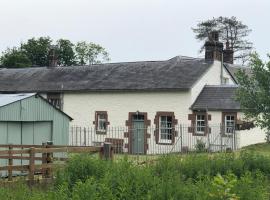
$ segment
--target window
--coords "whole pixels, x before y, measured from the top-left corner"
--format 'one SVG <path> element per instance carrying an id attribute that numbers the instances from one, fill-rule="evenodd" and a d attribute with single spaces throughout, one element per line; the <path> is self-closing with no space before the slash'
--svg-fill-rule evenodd
<path id="1" fill-rule="evenodd" d="M 206 135 L 211 133 L 211 127 L 209 127 L 209 121 L 211 121 L 211 114 L 206 113 L 208 112 L 200 111 L 193 111 L 193 113 L 192 114 L 188 114 L 188 120 L 192 121 L 191 122 L 191 126 L 189 128 L 188 126 L 188 131 L 190 134 L 191 132 L 193 136 L 206 136 Z"/>
<path id="2" fill-rule="evenodd" d="M 160 141 L 163 142 L 171 142 L 172 138 L 172 116 L 160 116 L 159 130 L 160 134 Z"/>
<path id="3" fill-rule="evenodd" d="M 105 133 L 106 129 L 106 118 L 105 114 L 98 114 L 97 116 L 98 120 L 98 124 L 97 129 L 99 131 L 104 131 Z"/>
<path id="4" fill-rule="evenodd" d="M 205 134 L 206 123 L 205 122 L 205 115 L 201 114 L 197 114 L 196 117 L 196 133 L 199 134 Z"/>
<path id="5" fill-rule="evenodd" d="M 95 121 L 93 122 L 95 125 L 96 133 L 99 134 L 106 134 L 107 128 L 107 127 L 109 124 L 108 119 L 108 115 L 106 111 L 96 111 L 95 114 Z"/>
<path id="6" fill-rule="evenodd" d="M 47 95 L 47 99 L 49 103 L 50 103 L 57 108 L 62 110 L 62 105 L 61 94 L 59 93 L 48 93 Z"/>
<path id="7" fill-rule="evenodd" d="M 154 123 L 156 127 L 154 131 L 155 139 L 157 144 L 166 145 L 174 144 L 175 142 L 175 138 L 178 137 L 177 132 L 175 129 L 175 127 L 178 123 L 178 121 L 175 117 L 174 112 L 160 111 L 158 113 L 157 111 L 154 121 Z"/>
<path id="8" fill-rule="evenodd" d="M 224 116 L 225 118 L 225 133 L 230 134 L 234 132 L 235 128 L 235 115 L 226 115 Z"/>

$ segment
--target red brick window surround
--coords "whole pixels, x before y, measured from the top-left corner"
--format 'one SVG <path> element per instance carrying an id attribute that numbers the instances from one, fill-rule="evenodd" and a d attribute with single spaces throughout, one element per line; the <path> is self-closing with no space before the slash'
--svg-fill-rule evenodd
<path id="1" fill-rule="evenodd" d="M 161 112 L 157 112 L 154 120 L 155 128 L 154 134 L 155 134 L 156 143 L 159 144 L 167 145 L 174 144 L 175 142 L 175 138 L 177 135 L 177 131 L 176 133 L 175 126 L 177 125 L 178 121 L 175 117 L 174 112 L 163 112 L 159 111 Z"/>
<path id="2" fill-rule="evenodd" d="M 108 125 L 110 124 L 108 120 L 108 115 L 107 111 L 96 111 L 95 114 L 95 121 L 93 121 L 93 123 L 95 126 L 96 134 L 106 134 L 107 132 Z"/>
<path id="3" fill-rule="evenodd" d="M 193 136 L 204 136 L 211 132 L 211 128 L 209 128 L 208 123 L 211 119 L 211 115 L 209 115 L 205 112 L 193 112 L 193 113 L 188 115 L 188 120 L 192 121 L 191 122 L 191 126 L 188 129 L 189 132 L 193 134 Z"/>

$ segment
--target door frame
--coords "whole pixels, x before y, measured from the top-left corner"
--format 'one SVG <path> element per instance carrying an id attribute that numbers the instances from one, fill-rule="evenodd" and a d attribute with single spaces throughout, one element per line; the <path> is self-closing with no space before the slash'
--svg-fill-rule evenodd
<path id="1" fill-rule="evenodd" d="M 144 133 L 144 154 L 146 154 L 148 149 L 148 146 L 147 139 L 150 138 L 150 135 L 151 134 L 147 133 L 147 127 L 150 126 L 151 121 L 147 119 L 147 112 L 129 112 L 128 116 L 128 120 L 126 120 L 126 125 L 128 128 L 128 132 L 124 133 L 124 136 L 128 138 L 128 144 L 126 146 L 128 149 L 128 153 L 132 154 L 132 129 L 133 119 L 133 115 L 143 115 L 144 117 L 144 128 L 145 126 Z"/>

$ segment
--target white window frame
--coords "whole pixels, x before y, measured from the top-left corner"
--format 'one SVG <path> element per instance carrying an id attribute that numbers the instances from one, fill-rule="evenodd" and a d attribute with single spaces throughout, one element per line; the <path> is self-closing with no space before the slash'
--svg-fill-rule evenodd
<path id="1" fill-rule="evenodd" d="M 107 126 L 107 122 L 106 115 L 104 114 L 97 114 L 97 131 L 100 132 L 106 132 Z M 101 128 L 100 123 L 101 122 L 103 122 L 105 124 L 104 128 Z M 101 118 L 101 116 L 104 116 L 104 118 Z"/>
<path id="2" fill-rule="evenodd" d="M 236 122 L 235 115 L 231 114 L 225 114 L 224 117 L 224 128 L 225 128 L 224 130 L 225 134 L 230 135 L 228 134 L 233 134 L 235 129 Z M 233 125 L 228 126 L 227 123 L 232 123 Z M 227 131 L 228 129 L 229 127 L 231 130 L 232 131 Z M 227 119 L 227 117 L 230 117 L 230 119 Z M 232 118 L 233 116 L 233 120 Z"/>
<path id="3" fill-rule="evenodd" d="M 196 134 L 200 135 L 204 135 L 205 134 L 206 126 L 206 115 L 204 114 L 196 114 L 196 122 L 195 126 L 196 124 L 195 130 Z M 198 128 L 202 129 L 203 127 L 204 129 L 204 131 L 198 131 Z M 205 118 L 203 119 L 198 119 L 200 115 L 200 117 L 202 116 Z M 204 125 L 199 125 L 197 124 L 201 124 L 204 123 Z"/>
<path id="4" fill-rule="evenodd" d="M 172 116 L 165 115 L 161 115 L 160 117 L 159 115 L 159 142 L 162 143 L 171 143 L 172 141 L 172 134 L 173 129 L 172 125 Z M 163 127 L 162 122 L 162 117 L 166 117 L 166 121 L 164 121 L 166 125 L 166 126 L 167 127 Z M 169 127 L 167 126 L 168 124 L 168 117 L 170 117 L 171 119 L 171 127 Z M 167 135 L 167 139 L 162 139 L 161 135 L 163 134 L 168 134 Z M 162 130 L 167 130 L 168 132 L 166 133 L 162 133 Z M 171 134 L 171 139 L 169 139 L 169 134 Z M 170 130 L 171 133 L 169 133 L 169 130 Z"/>

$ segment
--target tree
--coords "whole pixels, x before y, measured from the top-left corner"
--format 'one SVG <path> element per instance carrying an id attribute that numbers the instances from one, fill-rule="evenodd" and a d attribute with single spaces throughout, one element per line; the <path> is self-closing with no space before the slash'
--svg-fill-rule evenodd
<path id="1" fill-rule="evenodd" d="M 97 44 L 92 43 L 88 43 L 84 41 L 80 42 L 78 42 L 75 47 L 76 55 L 79 64 L 82 65 L 89 64 L 89 65 L 101 63 L 105 61 L 109 61 L 109 57 L 108 53 L 104 48 Z"/>
<path id="2" fill-rule="evenodd" d="M 236 93 L 236 100 L 240 102 L 241 106 L 246 118 L 250 120 L 254 120 L 255 124 L 262 128 L 264 128 L 270 131 L 270 61 L 264 63 L 259 57 L 257 53 L 251 55 L 250 64 L 252 73 L 247 74 L 245 71 L 241 70 L 236 74 L 239 87 Z M 270 58 L 269 54 L 268 57 Z"/>
<path id="3" fill-rule="evenodd" d="M 32 64 L 30 60 L 25 54 L 25 53 L 21 51 L 22 50 L 15 48 L 11 48 L 13 49 L 7 49 L 3 54 L 0 59 L 1 62 L 4 67 L 11 68 L 17 68 L 26 67 L 30 67 Z"/>
<path id="4" fill-rule="evenodd" d="M 26 43 L 22 43 L 21 46 L 22 51 L 24 52 L 31 61 L 33 66 L 48 66 L 50 62 L 49 58 L 49 54 L 52 44 L 52 40 L 49 38 L 51 37 L 42 37 L 38 38 L 33 38 L 29 39 Z"/>
<path id="5" fill-rule="evenodd" d="M 8 49 L 2 54 L 1 59 L 1 64 L 5 67 L 21 67 L 40 66 L 38 67 L 48 66 L 52 64 L 59 66 L 70 66 L 79 64 L 81 65 L 90 64 L 88 65 L 100 63 L 109 60 L 108 52 L 102 46 L 93 43 L 89 43 L 85 41 L 79 42 L 75 45 L 69 40 L 65 39 L 58 39 L 55 44 L 50 37 L 40 37 L 38 38 L 32 38 L 21 44 L 20 48 L 15 47 L 12 49 Z"/>
<path id="6" fill-rule="evenodd" d="M 225 45 L 228 41 L 229 47 L 229 48 L 233 50 L 235 54 L 235 60 L 241 61 L 243 65 L 246 61 L 247 62 L 253 48 L 253 44 L 249 41 L 246 38 L 252 30 L 248 28 L 248 26 L 244 24 L 235 17 L 234 16 L 229 18 L 220 16 L 220 17 L 207 20 L 198 23 L 196 27 L 192 29 L 195 34 L 196 39 L 200 41 L 204 41 L 204 42 L 210 37 L 210 33 L 213 31 L 218 31 L 220 35 L 221 42 Z M 201 50 L 202 52 L 203 48 L 202 46 Z"/>
<path id="7" fill-rule="evenodd" d="M 61 66 L 68 66 L 75 65 L 76 63 L 76 58 L 74 49 L 74 45 L 70 40 L 64 39 L 60 39 L 57 41 L 56 48 L 56 55 L 58 59 L 58 65 Z"/>

